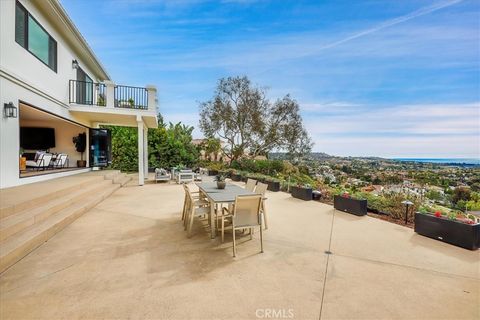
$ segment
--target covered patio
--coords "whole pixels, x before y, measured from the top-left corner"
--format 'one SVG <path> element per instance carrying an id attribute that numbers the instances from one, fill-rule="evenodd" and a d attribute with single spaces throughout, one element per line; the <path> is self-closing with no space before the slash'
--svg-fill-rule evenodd
<path id="1" fill-rule="evenodd" d="M 223 245 L 218 237 L 211 241 L 206 220 L 195 220 L 192 237 L 188 239 L 180 218 L 183 200 L 183 187 L 176 184 L 148 184 L 140 188 L 133 183 L 120 189 L 2 274 L 0 282 L 0 315 L 1 319 L 116 318 L 200 319 L 252 319 L 275 318 L 314 319 L 362 319 L 423 318 L 478 319 L 480 293 L 479 254 L 417 235 L 410 229 L 369 217 L 358 217 L 334 210 L 331 206 L 312 201 L 306 202 L 292 198 L 289 194 L 268 192 L 269 229 L 264 232 L 264 254 L 259 253 L 258 232 L 252 241 L 247 237 L 239 239 L 236 258 L 232 258 L 230 233 Z"/>

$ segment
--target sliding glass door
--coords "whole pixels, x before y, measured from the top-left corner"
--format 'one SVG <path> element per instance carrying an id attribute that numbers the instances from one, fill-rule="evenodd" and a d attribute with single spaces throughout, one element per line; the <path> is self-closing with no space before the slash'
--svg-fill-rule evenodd
<path id="1" fill-rule="evenodd" d="M 104 167 L 108 166 L 111 162 L 111 135 L 110 130 L 106 129 L 90 129 L 89 141 L 90 159 L 90 167 Z"/>

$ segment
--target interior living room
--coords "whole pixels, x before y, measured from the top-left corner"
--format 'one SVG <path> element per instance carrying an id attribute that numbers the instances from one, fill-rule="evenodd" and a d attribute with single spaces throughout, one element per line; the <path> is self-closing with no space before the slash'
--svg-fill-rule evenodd
<path id="1" fill-rule="evenodd" d="M 19 103 L 19 122 L 20 126 L 19 131 L 20 146 L 19 155 L 19 174 L 20 178 L 80 169 L 84 169 L 87 165 L 86 155 L 87 156 L 86 150 L 88 135 L 88 128 L 70 120 L 67 120 L 36 108 L 25 103 Z"/>

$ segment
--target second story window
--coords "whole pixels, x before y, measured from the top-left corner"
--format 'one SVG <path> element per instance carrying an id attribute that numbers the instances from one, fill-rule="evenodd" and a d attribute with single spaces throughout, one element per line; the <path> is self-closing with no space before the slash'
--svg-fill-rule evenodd
<path id="1" fill-rule="evenodd" d="M 15 41 L 31 53 L 55 72 L 57 71 L 57 43 L 33 17 L 29 13 L 19 2 L 16 3 L 15 24 Z"/>

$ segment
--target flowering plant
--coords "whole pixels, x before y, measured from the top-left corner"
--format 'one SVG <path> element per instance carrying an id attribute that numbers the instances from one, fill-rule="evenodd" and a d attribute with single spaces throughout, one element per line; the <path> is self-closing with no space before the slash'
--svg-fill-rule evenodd
<path id="1" fill-rule="evenodd" d="M 441 217 L 442 215 L 440 211 L 437 211 L 434 213 L 435 217 Z"/>

